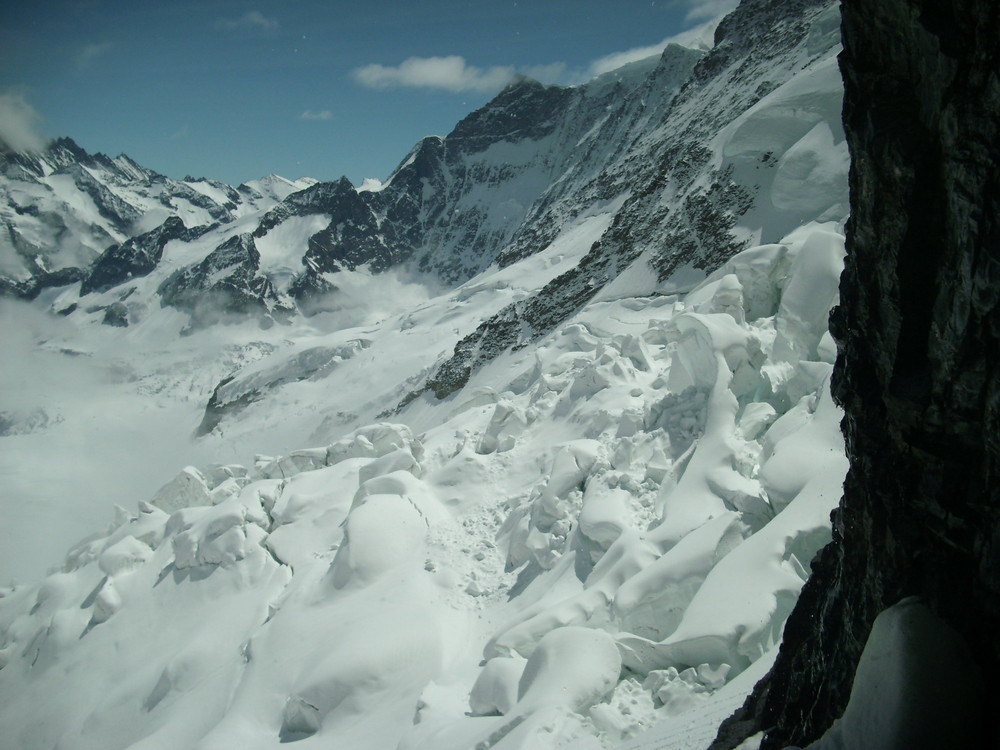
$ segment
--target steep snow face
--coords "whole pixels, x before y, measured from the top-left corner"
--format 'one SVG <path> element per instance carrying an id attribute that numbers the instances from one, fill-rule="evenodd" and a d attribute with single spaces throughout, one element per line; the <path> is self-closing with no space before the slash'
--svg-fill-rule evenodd
<path id="1" fill-rule="evenodd" d="M 321 447 L 256 458 L 255 464 L 188 467 L 133 513 L 121 509 L 107 532 L 75 547 L 61 569 L 38 584 L 7 588 L 0 599 L 0 719 L 11 747 L 274 747 L 289 741 L 371 748 L 455 748 L 626 747 L 639 732 L 645 747 L 697 747 L 766 667 L 814 552 L 829 539 L 829 512 L 838 500 L 846 462 L 828 382 L 834 352 L 822 321 L 833 303 L 844 245 L 837 224 L 809 224 L 775 243 L 746 250 L 684 294 L 620 284 L 616 295 L 592 303 L 530 349 L 505 353 L 477 372 L 463 391 L 443 401 L 423 395 L 390 420 L 363 425 L 401 376 L 433 358 L 431 331 L 474 325 L 469 301 L 488 307 L 520 292 L 547 264 L 552 274 L 611 219 L 595 217 L 578 225 L 573 243 L 487 275 L 381 323 L 300 340 L 292 357 L 276 351 L 215 391 L 219 404 L 243 402 L 232 431 L 236 442 L 254 442 L 240 427 L 264 434 L 281 423 L 297 435 L 333 429 L 316 390 L 340 391 L 346 434 Z M 252 395 L 271 389 L 283 410 L 268 411 Z"/>
<path id="2" fill-rule="evenodd" d="M 775 241 L 794 228 L 812 220 L 841 221 L 846 217 L 847 160 L 839 120 L 840 85 L 836 78 L 836 7 L 825 3 L 797 3 L 794 9 L 746 2 L 721 25 L 725 39 L 696 64 L 684 86 L 646 111 L 646 100 L 638 94 L 624 101 L 639 108 L 623 121 L 644 123 L 623 153 L 614 155 L 594 179 L 577 182 L 571 197 L 548 198 L 564 184 L 558 181 L 537 203 L 520 231 L 497 259 L 502 266 L 545 246 L 581 205 L 597 206 L 610 195 L 624 198 L 609 228 L 576 266 L 555 279 L 530 298 L 504 308 L 461 341 L 423 386 L 441 398 L 466 384 L 472 372 L 509 347 L 521 347 L 546 334 L 597 295 L 614 294 L 613 287 L 623 275 L 646 278 L 652 284 L 673 277 L 678 285 L 700 279 L 747 245 Z M 650 81 L 654 91 L 670 52 L 668 48 Z M 802 109 L 805 125 L 789 125 L 790 112 Z M 759 43 L 753 43 L 755 28 L 761 32 Z M 769 127 L 770 120 L 784 124 L 779 129 Z"/>

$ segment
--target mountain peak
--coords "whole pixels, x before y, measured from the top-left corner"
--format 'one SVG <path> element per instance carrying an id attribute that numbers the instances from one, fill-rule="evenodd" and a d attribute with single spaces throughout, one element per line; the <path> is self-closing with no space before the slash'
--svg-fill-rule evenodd
<path id="1" fill-rule="evenodd" d="M 572 95 L 573 89 L 554 85 L 544 85 L 531 78 L 523 77 L 511 82 L 492 100 L 460 121 L 448 136 L 449 141 L 461 142 L 475 150 L 484 145 L 499 140 L 537 139 L 543 137 L 553 126 L 552 119 Z"/>
<path id="2" fill-rule="evenodd" d="M 87 163 L 93 160 L 93 156 L 80 146 L 71 138 L 63 136 L 55 139 L 48 146 L 45 157 L 57 167 L 63 167 L 73 163 Z"/>

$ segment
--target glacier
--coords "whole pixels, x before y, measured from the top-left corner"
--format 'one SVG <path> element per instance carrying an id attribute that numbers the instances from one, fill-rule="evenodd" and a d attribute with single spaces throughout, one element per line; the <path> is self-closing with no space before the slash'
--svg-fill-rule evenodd
<path id="1" fill-rule="evenodd" d="M 47 257 L 44 274 L 25 261 L 7 281 L 5 349 L 17 356 L 2 389 L 4 493 L 3 575 L 31 580 L 88 530 L 111 525 L 81 542 L 39 582 L 13 582 L 0 591 L 0 723 L 12 748 L 263 748 L 285 743 L 364 748 L 701 748 L 768 668 L 813 556 L 827 542 L 847 463 L 829 380 L 836 352 L 827 324 L 843 263 L 848 159 L 841 126 L 836 5 L 803 1 L 782 9 L 747 1 L 724 21 L 712 52 L 677 47 L 571 90 L 519 81 L 443 138 L 425 138 L 379 186 L 269 178 L 235 189 L 208 181 L 167 181 L 134 169 L 140 189 L 105 177 L 138 218 L 115 223 L 86 201 L 69 201 L 71 176 L 7 161 L 7 185 L 29 186 L 52 205 L 34 215 L 11 186 L 10 236 L 43 238 L 48 212 L 103 227 L 104 249 L 91 231 Z M 73 170 L 95 179 L 126 162 L 88 157 Z M 777 29 L 755 45 L 754 29 Z"/>
<path id="2" fill-rule="evenodd" d="M 21 746 L 128 747 L 267 747 L 285 739 L 361 747 L 470 747 L 502 734 L 506 747 L 526 747 L 546 736 L 559 747 L 588 736 L 614 747 L 651 725 L 665 731 L 771 656 L 812 555 L 829 539 L 829 513 L 839 500 L 846 459 L 828 383 L 833 360 L 825 329 L 807 326 L 832 306 L 844 246 L 835 225 L 812 223 L 776 244 L 745 250 L 686 293 L 619 295 L 593 304 L 529 351 L 507 353 L 475 375 L 461 396 L 438 404 L 414 403 L 408 424 L 378 421 L 322 447 L 257 459 L 253 466 L 188 467 L 133 513 L 122 509 L 107 532 L 74 548 L 62 568 L 37 585 L 14 586 L 0 600 L 5 637 L 0 724 L 19 727 Z M 400 343 L 403 314 L 369 332 L 373 344 L 338 362 L 324 378 L 362 379 L 372 371 L 367 351 Z M 447 294 L 438 304 L 447 316 L 457 304 Z"/>

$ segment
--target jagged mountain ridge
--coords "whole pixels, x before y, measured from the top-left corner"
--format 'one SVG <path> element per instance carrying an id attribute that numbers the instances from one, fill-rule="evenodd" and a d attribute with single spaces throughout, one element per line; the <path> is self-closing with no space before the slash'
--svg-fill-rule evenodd
<path id="1" fill-rule="evenodd" d="M 156 229 L 163 222 L 179 218 L 187 228 L 216 226 L 229 223 L 245 213 L 266 210 L 295 190 L 306 188 L 315 181 L 306 178 L 295 183 L 273 176 L 234 188 L 216 180 L 188 177 L 177 181 L 142 166 L 124 154 L 117 157 L 88 153 L 69 138 L 54 139 L 41 153 L 19 153 L 0 147 L 0 185 L 4 199 L 0 209 L 3 231 L 0 237 L 0 294 L 25 298 L 35 297 L 43 289 L 83 281 L 83 294 L 128 280 L 129 276 L 110 274 L 111 259 L 130 255 L 130 248 L 122 246 Z M 159 231 L 176 232 L 176 226 Z M 111 250 L 110 257 L 100 257 Z"/>
<path id="2" fill-rule="evenodd" d="M 449 136 L 424 138 L 379 189 L 355 189 L 348 180 L 311 184 L 263 212 L 249 212 L 216 228 L 154 230 L 107 249 L 82 280 L 83 298 L 60 295 L 61 311 L 97 316 L 114 325 L 136 323 L 158 305 L 175 305 L 192 316 L 187 331 L 235 316 L 253 316 L 266 326 L 285 319 L 296 308 L 310 315 L 337 306 L 338 273 L 360 269 L 376 273 L 406 266 L 453 285 L 492 265 L 504 267 L 548 248 L 568 226 L 608 213 L 613 219 L 579 262 L 463 334 L 453 351 L 395 402 L 402 405 L 426 390 L 441 399 L 465 384 L 472 371 L 511 346 L 519 347 L 549 331 L 634 265 L 633 272 L 666 278 L 679 269 L 710 270 L 750 242 L 772 241 L 809 219 L 843 219 L 847 196 L 834 177 L 811 191 L 802 187 L 820 173 L 845 173 L 846 153 L 839 125 L 840 83 L 829 56 L 837 41 L 836 10 L 821 2 L 779 5 L 753 2 L 719 26 L 717 47 L 707 53 L 671 45 L 661 55 L 568 89 L 520 79 L 457 125 Z M 839 154 L 842 163 L 830 170 L 817 154 Z M 238 260 L 230 250 L 236 234 L 244 234 Z M 147 287 L 129 282 L 148 273 Z M 766 43 L 751 43 L 767 28 Z"/>
<path id="3" fill-rule="evenodd" d="M 607 267 L 624 267 L 650 245 L 664 223 L 670 228 L 653 261 L 661 278 L 685 263 L 711 269 L 761 232 L 758 217 L 737 228 L 737 218 L 753 211 L 755 193 L 766 188 L 779 160 L 757 162 L 731 180 L 732 171 L 750 158 L 745 154 L 727 154 L 721 162 L 705 145 L 746 108 L 837 41 L 807 2 L 792 9 L 757 8 L 754 25 L 738 18 L 720 27 L 718 47 L 707 53 L 670 44 L 658 60 L 640 61 L 579 87 L 563 88 L 520 79 L 457 125 L 449 136 L 424 138 L 378 190 L 355 190 L 347 180 L 315 184 L 266 212 L 251 232 L 257 241 L 292 218 L 329 217 L 326 227 L 311 233 L 303 254 L 291 264 L 292 280 L 270 278 L 267 268 L 244 278 L 240 297 L 271 286 L 292 298 L 280 303 L 312 313 L 322 308 L 322 296 L 336 289 L 335 272 L 363 267 L 377 273 L 407 263 L 450 284 L 462 282 L 494 263 L 505 265 L 547 247 L 567 222 L 610 203 L 630 201 L 618 225 L 629 226 L 628 236 L 611 236 L 594 260 L 595 270 L 577 281 L 597 290 L 614 276 Z M 123 233 L 147 210 L 143 223 L 149 225 L 149 201 L 124 202 L 109 188 L 122 189 L 130 174 L 145 199 L 151 195 L 151 184 L 162 186 L 156 207 L 182 214 L 186 228 L 214 222 L 232 226 L 234 219 L 260 207 L 259 192 L 245 185 L 236 190 L 215 182 L 169 181 L 123 158 L 91 157 L 69 141 L 54 143 L 47 167 L 27 156 L 10 157 L 7 171 L 23 177 L 26 164 L 37 180 L 53 168 L 73 173 L 74 185 L 89 189 L 98 214 L 114 217 L 104 226 L 92 220 L 89 237 L 76 243 L 90 247 L 112 237 L 119 243 L 99 260 L 100 280 L 90 264 L 63 263 L 62 276 L 49 279 L 32 258 L 34 277 L 8 280 L 6 287 L 22 294 L 82 277 L 84 294 L 113 283 L 112 260 L 121 265 L 120 283 L 146 270 L 162 250 L 136 249 L 144 257 L 131 262 Z M 28 232 L 8 222 L 15 253 L 28 258 L 41 244 L 26 242 Z M 777 41 L 768 49 L 747 43 L 765 24 Z M 801 222 L 801 211 L 789 210 L 784 231 Z M 545 320 L 529 320 L 536 332 L 545 332 Z M 559 304 L 563 318 L 575 303 L 570 299 Z M 752 147 L 755 157 L 767 154 L 766 143 Z M 259 309 L 269 305 L 257 297 Z"/>

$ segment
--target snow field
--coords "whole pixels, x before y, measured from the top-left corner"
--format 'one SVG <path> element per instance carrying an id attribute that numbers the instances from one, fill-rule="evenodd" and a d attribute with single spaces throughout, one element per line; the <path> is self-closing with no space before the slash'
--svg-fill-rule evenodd
<path id="1" fill-rule="evenodd" d="M 251 467 L 224 463 L 186 469 L 135 512 L 121 511 L 109 531 L 74 548 L 61 569 L 35 585 L 9 587 L 0 600 L 0 725 L 10 728 L 10 747 L 137 748 L 267 748 L 294 741 L 303 747 L 414 748 L 698 748 L 765 670 L 814 553 L 829 539 L 829 513 L 839 500 L 846 461 L 828 381 L 832 363 L 825 318 L 834 302 L 844 243 L 834 224 L 814 224 L 737 256 L 684 295 L 619 287 L 614 298 L 594 302 L 531 349 L 506 353 L 474 374 L 466 388 L 441 403 L 423 395 L 388 421 L 371 418 L 403 392 L 375 363 L 434 361 L 426 322 L 452 319 L 460 332 L 474 324 L 462 305 L 472 295 L 502 304 L 528 282 L 510 266 L 398 316 L 418 320 L 413 328 L 391 325 L 308 337 L 244 372 L 248 389 L 308 363 L 301 353 L 362 338 L 372 341 L 315 378 L 278 383 L 268 419 L 251 404 L 227 430 L 258 437 L 282 416 L 297 435 L 320 431 L 315 394 L 339 390 L 358 402 L 355 421 L 370 420 L 323 447 L 260 458 Z"/>

